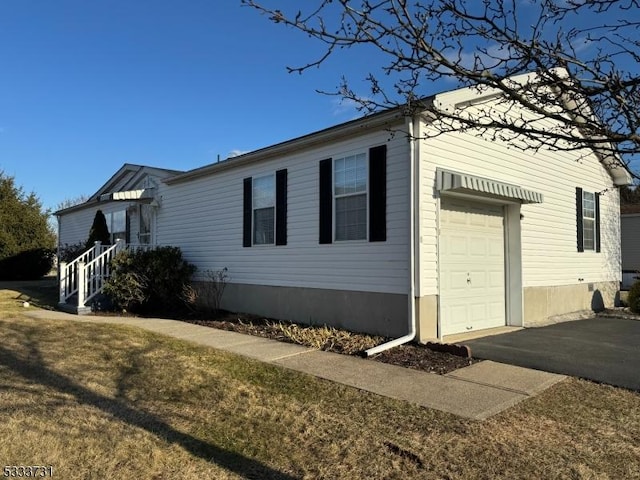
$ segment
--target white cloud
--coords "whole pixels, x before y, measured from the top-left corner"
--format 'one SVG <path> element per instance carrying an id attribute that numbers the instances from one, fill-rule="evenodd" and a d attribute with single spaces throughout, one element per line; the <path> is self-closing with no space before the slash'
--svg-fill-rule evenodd
<path id="1" fill-rule="evenodd" d="M 232 150 L 228 153 L 227 158 L 230 158 L 239 156 L 250 152 L 249 150 L 245 150 L 235 149 L 233 150 Z"/>
<path id="2" fill-rule="evenodd" d="M 331 101 L 332 107 L 332 114 L 335 116 L 345 117 L 349 117 L 352 119 L 360 118 L 363 113 L 357 109 L 362 105 L 358 102 L 366 103 L 371 100 L 367 97 L 358 97 L 358 100 L 353 99 L 335 98 Z"/>

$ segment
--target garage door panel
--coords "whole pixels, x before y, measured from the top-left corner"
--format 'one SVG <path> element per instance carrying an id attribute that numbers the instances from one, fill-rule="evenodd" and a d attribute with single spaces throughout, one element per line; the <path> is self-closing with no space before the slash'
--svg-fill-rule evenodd
<path id="1" fill-rule="evenodd" d="M 469 254 L 473 256 L 480 256 L 484 257 L 487 253 L 488 247 L 486 239 L 477 237 L 473 237 L 470 242 Z"/>
<path id="2" fill-rule="evenodd" d="M 504 259 L 504 244 L 503 242 L 497 243 L 499 242 L 490 242 L 489 245 L 489 250 L 488 254 L 493 257 L 498 257 L 502 259 Z"/>
<path id="3" fill-rule="evenodd" d="M 470 318 L 473 324 L 475 324 L 479 322 L 483 322 L 487 316 L 487 309 L 485 303 L 476 303 L 470 305 Z M 468 326 L 467 329 L 471 329 Z"/>
<path id="4" fill-rule="evenodd" d="M 461 290 L 466 291 L 468 282 L 467 281 L 468 277 L 466 271 L 460 271 L 458 272 L 451 272 L 448 277 L 449 279 L 448 286 L 450 289 Z"/>
<path id="5" fill-rule="evenodd" d="M 504 233 L 502 208 L 498 206 L 447 200 L 443 199 L 440 218 L 440 298 L 443 334 L 449 334 L 494 327 L 505 324 Z"/>
<path id="6" fill-rule="evenodd" d="M 505 283 L 504 272 L 500 271 L 489 272 L 489 281 L 488 286 L 492 288 L 497 288 L 502 290 L 500 291 L 504 291 Z"/>

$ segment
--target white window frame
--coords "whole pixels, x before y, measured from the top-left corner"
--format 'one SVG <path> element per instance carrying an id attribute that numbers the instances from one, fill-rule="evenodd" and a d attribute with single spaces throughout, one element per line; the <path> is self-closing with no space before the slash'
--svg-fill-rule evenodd
<path id="1" fill-rule="evenodd" d="M 597 228 L 598 228 L 596 220 L 596 195 L 594 192 L 582 191 L 582 212 L 583 246 L 583 251 L 596 251 Z M 592 245 L 588 246 L 586 232 L 586 228 L 587 223 L 592 223 L 593 227 L 593 232 Z M 592 204 L 592 208 L 593 216 L 587 216 L 587 209 L 586 202 L 591 200 Z"/>
<path id="2" fill-rule="evenodd" d="M 148 204 L 140 204 L 137 209 L 138 217 L 138 243 L 142 245 L 153 245 L 154 229 L 155 225 L 154 216 L 154 209 Z M 149 216 L 148 221 L 149 219 L 149 231 L 143 234 L 142 230 L 144 211 L 147 211 Z M 143 236 L 148 238 L 146 242 L 143 241 Z"/>
<path id="3" fill-rule="evenodd" d="M 332 172 L 332 189 L 333 241 L 337 243 L 348 242 L 368 242 L 369 238 L 369 175 L 370 177 L 368 152 L 364 151 L 353 152 L 333 159 Z M 337 204 L 339 199 L 354 196 L 360 196 L 365 195 L 365 234 L 363 238 L 353 239 L 338 239 L 337 216 Z M 337 170 L 336 165 L 338 161 L 345 160 L 350 157 L 358 157 L 363 156 L 366 178 L 364 191 L 342 194 L 336 194 L 336 176 Z"/>
<path id="4" fill-rule="evenodd" d="M 109 232 L 111 244 L 115 244 L 117 238 L 113 235 L 116 233 L 120 233 L 120 234 L 124 233 L 123 239 L 126 243 L 127 230 L 126 232 L 127 218 L 127 209 L 117 210 L 110 212 L 104 214 L 107 225 Z M 123 232 L 122 230 L 115 232 L 114 229 L 114 215 L 122 212 L 124 212 L 124 218 L 125 223 L 124 225 L 125 229 Z"/>
<path id="5" fill-rule="evenodd" d="M 275 173 L 252 177 L 251 188 L 252 188 L 251 195 L 251 224 L 252 222 L 251 231 L 251 236 L 252 246 L 274 246 L 276 241 L 276 184 Z M 267 208 L 273 208 L 273 241 L 270 243 L 256 243 L 255 217 L 255 210 L 264 209 Z M 265 179 L 270 177 L 273 187 L 273 201 L 271 207 L 266 207 L 256 208 L 255 203 L 256 196 L 254 190 L 256 181 Z"/>

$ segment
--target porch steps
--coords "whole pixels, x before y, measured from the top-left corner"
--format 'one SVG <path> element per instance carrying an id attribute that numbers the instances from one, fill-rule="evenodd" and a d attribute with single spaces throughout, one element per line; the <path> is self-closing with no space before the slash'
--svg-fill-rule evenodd
<path id="1" fill-rule="evenodd" d="M 70 313 L 81 315 L 86 315 L 92 311 L 91 305 L 96 297 L 101 294 L 106 280 L 110 274 L 110 262 L 117 253 L 128 246 L 119 240 L 113 245 L 103 245 L 98 241 L 89 249 L 70 263 L 60 262 L 60 294 L 58 309 Z"/>
<path id="2" fill-rule="evenodd" d="M 68 313 L 80 315 L 86 315 L 91 313 L 92 309 L 90 305 L 89 306 L 85 305 L 81 306 L 78 305 L 78 297 L 77 293 L 71 296 L 64 302 L 60 301 L 57 306 L 58 310 Z"/>

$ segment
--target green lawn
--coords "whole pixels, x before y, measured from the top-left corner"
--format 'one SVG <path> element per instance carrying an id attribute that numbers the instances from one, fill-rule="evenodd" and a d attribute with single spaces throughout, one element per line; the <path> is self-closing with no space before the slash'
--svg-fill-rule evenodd
<path id="1" fill-rule="evenodd" d="M 23 317 L 18 293 L 0 289 L 0 424 L 2 428 L 0 455 L 3 465 L 53 465 L 55 479 L 98 478 L 199 479 L 203 478 L 316 479 L 400 478 L 467 479 L 523 478 L 612 479 L 640 478 L 640 394 L 578 380 L 564 381 L 544 393 L 484 422 L 476 422 L 385 398 L 276 367 L 128 327 L 34 320 Z"/>

